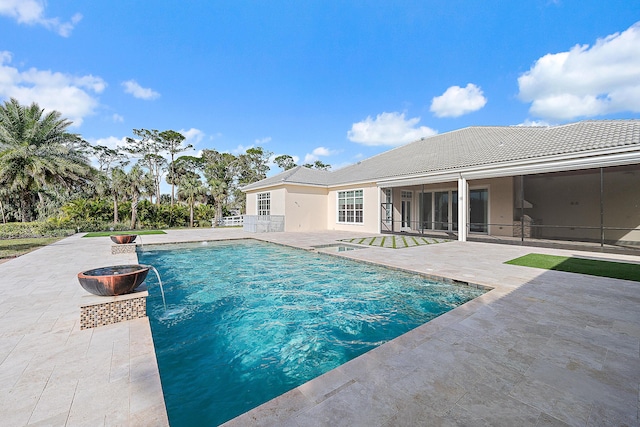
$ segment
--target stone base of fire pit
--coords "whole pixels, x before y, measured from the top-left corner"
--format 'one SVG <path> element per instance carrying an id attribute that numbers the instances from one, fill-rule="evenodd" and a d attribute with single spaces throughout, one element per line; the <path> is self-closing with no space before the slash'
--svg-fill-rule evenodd
<path id="1" fill-rule="evenodd" d="M 136 289 L 133 293 L 119 296 L 107 297 L 88 294 L 82 297 L 80 308 L 80 329 L 86 329 L 93 328 L 135 319 L 145 317 L 147 317 L 146 310 L 146 300 L 148 293 L 145 283 Z"/>

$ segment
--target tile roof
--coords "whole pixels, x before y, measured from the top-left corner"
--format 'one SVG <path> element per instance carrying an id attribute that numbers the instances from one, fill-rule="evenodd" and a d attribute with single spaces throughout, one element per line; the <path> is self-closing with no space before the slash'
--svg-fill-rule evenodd
<path id="1" fill-rule="evenodd" d="M 284 183 L 294 184 L 315 185 L 326 186 L 330 184 L 331 172 L 322 170 L 312 169 L 302 166 L 297 166 L 297 167 L 287 170 L 281 173 L 249 185 L 243 187 L 243 190 L 249 190 L 255 188 L 278 185 Z"/>
<path id="2" fill-rule="evenodd" d="M 496 126 L 480 126 L 466 128 L 422 139 L 377 155 L 357 163 L 332 172 L 320 171 L 299 167 L 245 187 L 245 189 L 258 188 L 278 182 L 288 182 L 301 184 L 334 185 L 356 182 L 371 181 L 428 173 L 454 171 L 458 169 L 476 166 L 495 166 L 528 159 L 541 159 L 561 155 L 582 154 L 603 149 L 611 149 L 629 146 L 640 146 L 640 120 L 595 120 L 550 127 Z"/>

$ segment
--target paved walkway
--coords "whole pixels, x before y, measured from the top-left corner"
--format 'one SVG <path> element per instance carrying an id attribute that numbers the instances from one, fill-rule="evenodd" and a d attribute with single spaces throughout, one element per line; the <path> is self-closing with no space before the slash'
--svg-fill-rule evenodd
<path id="1" fill-rule="evenodd" d="M 227 423 L 231 426 L 260 425 L 289 426 L 356 426 L 477 425 L 533 426 L 640 425 L 638 414 L 640 396 L 640 283 L 504 265 L 505 261 L 532 251 L 567 255 L 568 251 L 491 244 L 453 242 L 402 249 L 370 248 L 340 253 L 352 258 L 490 286 L 494 290 L 398 338 Z M 4 426 L 161 426 L 168 425 L 148 320 L 142 319 L 86 330 L 79 330 L 80 304 L 88 294 L 77 284 L 76 274 L 83 270 L 118 263 L 136 262 L 135 255 L 110 255 L 110 239 L 75 236 L 0 265 L 0 424 Z M 350 232 L 244 234 L 241 230 L 195 229 L 141 237 L 143 244 L 252 237 L 307 248 L 355 236 Z M 582 256 L 640 262 L 640 257 L 586 253 Z"/>

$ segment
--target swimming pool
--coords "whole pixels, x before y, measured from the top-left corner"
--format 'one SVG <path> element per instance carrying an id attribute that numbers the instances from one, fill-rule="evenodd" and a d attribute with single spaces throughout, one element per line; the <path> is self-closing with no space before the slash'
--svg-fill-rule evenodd
<path id="1" fill-rule="evenodd" d="M 172 427 L 220 424 L 360 355 L 485 292 L 471 287 L 432 282 L 419 275 L 392 270 L 335 257 L 252 240 L 228 242 L 207 242 L 195 244 L 147 246 L 138 254 L 140 263 L 155 265 L 162 277 L 167 305 L 165 313 L 157 281 L 152 276 L 147 279 L 149 289 L 148 310 L 169 419 Z"/>

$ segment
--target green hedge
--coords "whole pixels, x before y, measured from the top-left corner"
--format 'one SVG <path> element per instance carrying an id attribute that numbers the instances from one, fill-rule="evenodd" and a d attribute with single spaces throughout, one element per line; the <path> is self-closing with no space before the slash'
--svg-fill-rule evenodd
<path id="1" fill-rule="evenodd" d="M 29 222 L 25 223 L 19 222 L 0 224 L 0 239 L 30 238 L 45 237 L 63 237 L 71 235 L 75 233 L 75 230 L 66 228 L 59 228 L 56 224 L 45 222 Z"/>

